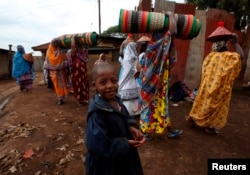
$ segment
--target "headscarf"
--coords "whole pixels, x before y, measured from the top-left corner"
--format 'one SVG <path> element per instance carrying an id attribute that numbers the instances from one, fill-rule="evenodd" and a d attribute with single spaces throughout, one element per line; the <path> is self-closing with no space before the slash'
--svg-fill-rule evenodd
<path id="1" fill-rule="evenodd" d="M 137 44 L 134 42 L 129 42 L 131 43 L 127 44 L 126 49 L 124 53 L 123 64 L 122 63 L 123 70 L 118 83 L 119 85 L 119 89 L 127 88 L 125 86 L 130 79 L 133 78 L 134 80 L 134 76 L 137 71 L 136 68 L 136 62 L 138 58 L 138 54 L 136 48 L 137 48 Z M 130 86 L 132 86 L 131 84 Z"/>
<path id="2" fill-rule="evenodd" d="M 13 77 L 17 78 L 29 72 L 32 72 L 32 67 L 30 63 L 23 58 L 23 54 L 25 54 L 24 47 L 20 45 L 17 46 L 17 51 L 14 56 L 13 60 L 13 64 L 12 75 Z"/>
<path id="3" fill-rule="evenodd" d="M 78 57 L 81 61 L 86 62 L 88 62 L 88 48 L 86 44 L 84 48 L 82 44 L 81 46 L 81 44 L 77 42 L 76 45 L 76 53 L 77 59 Z"/>
<path id="4" fill-rule="evenodd" d="M 148 105 L 153 99 L 158 90 L 160 85 L 159 83 L 162 79 L 162 75 L 165 69 L 164 64 L 170 72 L 176 60 L 176 53 L 173 45 L 171 36 L 170 32 L 166 32 L 166 33 L 162 35 L 162 33 L 154 33 L 152 36 L 152 40 L 148 46 L 145 56 L 145 63 L 141 70 L 140 75 L 142 79 L 142 84 L 141 95 L 139 100 L 139 104 L 141 108 L 147 107 Z M 165 64 L 166 61 L 168 63 L 167 67 Z"/>
<path id="5" fill-rule="evenodd" d="M 106 60 L 106 55 L 103 53 L 99 55 L 99 60 L 106 61 L 107 59 Z M 103 60 L 103 57 L 105 57 L 105 60 Z"/>
<path id="6" fill-rule="evenodd" d="M 68 67 L 68 62 L 66 58 L 66 54 L 65 51 L 60 48 L 60 40 L 56 38 L 52 40 L 47 51 L 46 56 L 47 61 L 45 65 L 44 66 L 45 69 L 54 70 L 61 70 L 67 67 Z"/>
<path id="7" fill-rule="evenodd" d="M 24 47 L 22 45 L 18 45 L 17 47 L 17 51 L 22 54 L 26 53 L 25 52 Z"/>
<path id="8" fill-rule="evenodd" d="M 133 57 L 133 59 L 138 57 L 138 54 L 136 48 L 137 48 L 137 44 L 134 42 L 130 42 L 127 46 L 125 51 L 124 54 L 124 60 L 131 60 Z"/>
<path id="9" fill-rule="evenodd" d="M 134 41 L 132 37 L 132 34 L 128 34 L 127 38 L 123 41 L 120 47 L 120 51 L 119 52 L 122 57 L 124 54 L 124 50 L 127 44 L 131 42 L 135 42 Z"/>
<path id="10" fill-rule="evenodd" d="M 75 52 L 76 58 L 80 59 L 82 62 L 87 63 L 88 61 L 88 50 L 87 48 L 83 48 L 83 46 L 79 44 L 79 46 L 77 43 L 75 50 Z M 66 56 L 68 61 L 68 64 L 71 70 L 72 64 L 72 57 L 71 50 L 70 48 L 67 52 Z"/>
<path id="11" fill-rule="evenodd" d="M 105 54 L 103 53 L 99 55 L 99 59 L 95 62 L 95 65 L 102 63 L 107 63 L 107 59 Z M 102 56 L 105 56 L 105 60 L 101 59 L 104 57 Z"/>

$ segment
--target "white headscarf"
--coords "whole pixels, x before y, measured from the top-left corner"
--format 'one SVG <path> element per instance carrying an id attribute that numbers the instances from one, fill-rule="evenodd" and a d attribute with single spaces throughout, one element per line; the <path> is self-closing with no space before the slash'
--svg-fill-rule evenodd
<path id="1" fill-rule="evenodd" d="M 137 71 L 136 68 L 136 63 L 138 58 L 138 54 L 136 48 L 137 48 L 137 44 L 134 42 L 130 42 L 126 47 L 126 49 L 124 53 L 124 57 L 122 67 L 123 70 L 120 76 L 118 84 L 119 84 L 119 87 L 118 92 L 121 96 L 122 99 L 134 99 L 138 97 L 139 95 L 139 85 L 136 80 L 134 76 Z"/>
<path id="2" fill-rule="evenodd" d="M 137 48 L 137 44 L 135 42 L 131 42 L 127 44 L 124 54 L 124 61 L 126 60 L 130 60 L 134 59 L 138 57 L 138 54 L 136 48 Z"/>

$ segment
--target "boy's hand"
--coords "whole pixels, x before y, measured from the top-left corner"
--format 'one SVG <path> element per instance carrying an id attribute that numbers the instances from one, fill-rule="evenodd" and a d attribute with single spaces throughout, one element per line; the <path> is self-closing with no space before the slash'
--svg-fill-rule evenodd
<path id="1" fill-rule="evenodd" d="M 140 130 L 135 127 L 131 126 L 130 129 L 131 132 L 135 140 L 135 141 L 139 141 L 140 143 L 140 145 L 144 143 L 145 141 L 144 135 L 143 134 Z"/>
<path id="2" fill-rule="evenodd" d="M 145 142 L 145 138 L 143 137 L 144 138 L 139 141 L 135 140 L 128 140 L 129 144 L 134 147 L 139 147 Z"/>

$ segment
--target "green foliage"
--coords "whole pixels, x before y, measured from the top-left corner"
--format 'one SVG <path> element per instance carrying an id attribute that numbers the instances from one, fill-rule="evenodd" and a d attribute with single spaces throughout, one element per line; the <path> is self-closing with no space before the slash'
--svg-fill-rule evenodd
<path id="1" fill-rule="evenodd" d="M 112 26 L 110 27 L 101 34 L 104 36 L 105 36 L 109 35 L 113 33 L 117 33 L 118 31 L 118 26 Z"/>
<path id="2" fill-rule="evenodd" d="M 198 9 L 203 10 L 204 10 L 208 8 L 214 8 L 226 10 L 227 12 L 234 13 L 235 15 L 235 29 L 241 30 L 239 29 L 244 29 L 249 22 L 250 24 L 250 0 L 186 0 L 187 3 L 190 3 L 196 5 Z"/>
<path id="3" fill-rule="evenodd" d="M 106 37 L 111 36 L 109 37 L 120 38 L 126 38 L 127 34 L 121 33 L 118 32 L 118 26 L 112 26 L 110 27 L 101 34 L 102 36 Z"/>

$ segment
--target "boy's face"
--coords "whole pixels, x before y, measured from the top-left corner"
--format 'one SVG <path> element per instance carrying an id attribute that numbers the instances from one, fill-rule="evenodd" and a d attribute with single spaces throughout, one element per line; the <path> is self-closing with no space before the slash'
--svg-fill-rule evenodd
<path id="1" fill-rule="evenodd" d="M 108 99 L 106 100 L 110 100 L 114 99 L 116 94 L 117 94 L 118 90 L 118 81 L 117 77 L 115 73 L 112 69 L 106 68 L 104 68 L 100 70 L 97 75 L 96 78 L 95 82 L 93 84 L 97 91 L 102 97 Z"/>

